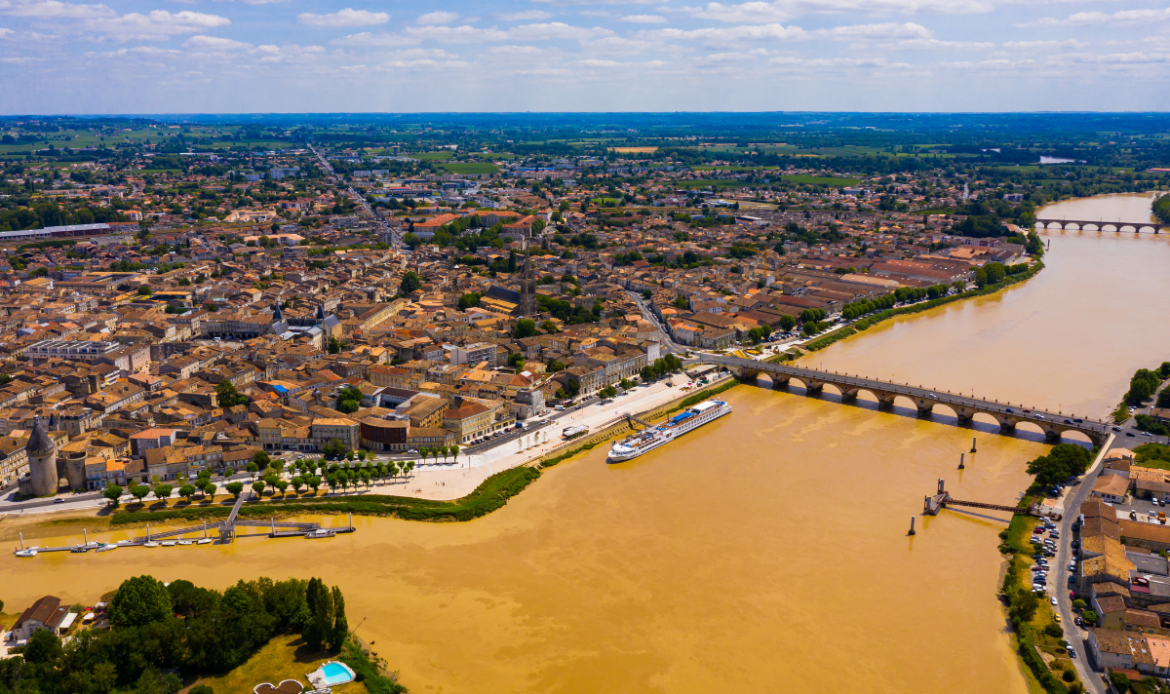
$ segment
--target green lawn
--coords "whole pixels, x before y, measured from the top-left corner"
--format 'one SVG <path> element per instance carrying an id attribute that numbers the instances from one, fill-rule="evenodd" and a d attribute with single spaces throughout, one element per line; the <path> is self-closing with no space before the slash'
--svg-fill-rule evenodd
<path id="1" fill-rule="evenodd" d="M 267 682 L 277 685 L 284 679 L 296 679 L 309 688 L 305 675 L 314 671 L 320 665 L 328 660 L 338 660 L 336 655 L 311 653 L 300 635 L 289 635 L 285 634 L 274 638 L 241 666 L 222 676 L 203 678 L 189 685 L 204 684 L 210 686 L 216 694 L 246 694 L 251 692 L 256 685 Z M 333 688 L 341 694 L 369 694 L 364 683 L 355 682 Z"/>
<path id="2" fill-rule="evenodd" d="M 1170 446 L 1154 443 L 1148 443 L 1137 446 L 1133 449 L 1136 455 L 1136 462 L 1140 465 L 1146 467 L 1165 470 L 1170 470 Z"/>
<path id="3" fill-rule="evenodd" d="M 700 188 L 731 188 L 748 187 L 751 185 L 743 181 L 720 179 L 699 179 L 688 181 L 680 181 L 676 184 L 678 187 L 695 189 Z"/>
<path id="4" fill-rule="evenodd" d="M 425 161 L 440 161 L 449 159 L 455 154 L 450 151 L 445 151 L 443 152 L 411 153 L 405 156 Z"/>
<path id="5" fill-rule="evenodd" d="M 442 164 L 441 168 L 452 173 L 459 174 L 489 174 L 499 172 L 499 168 L 494 164 L 487 162 L 458 162 Z"/>
<path id="6" fill-rule="evenodd" d="M 841 186 L 850 186 L 859 184 L 861 179 L 848 177 L 822 177 L 803 174 L 797 174 L 793 175 L 782 175 L 781 180 L 785 182 L 812 185 Z"/>

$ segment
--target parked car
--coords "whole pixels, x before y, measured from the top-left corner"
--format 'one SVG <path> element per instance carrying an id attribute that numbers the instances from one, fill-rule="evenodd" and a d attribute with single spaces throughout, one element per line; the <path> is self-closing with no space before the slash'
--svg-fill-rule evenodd
<path id="1" fill-rule="evenodd" d="M 1118 426 L 1113 426 L 1112 429 L 1112 431 L 1116 432 L 1120 432 L 1122 431 L 1122 427 Z"/>
<path id="2" fill-rule="evenodd" d="M 1055 607 L 1058 603 L 1057 598 L 1053 595 L 1050 599 L 1050 603 Z"/>
<path id="3" fill-rule="evenodd" d="M 1075 659 L 1077 658 L 1076 651 L 1071 648 L 1067 650 L 1068 655 L 1070 659 Z"/>

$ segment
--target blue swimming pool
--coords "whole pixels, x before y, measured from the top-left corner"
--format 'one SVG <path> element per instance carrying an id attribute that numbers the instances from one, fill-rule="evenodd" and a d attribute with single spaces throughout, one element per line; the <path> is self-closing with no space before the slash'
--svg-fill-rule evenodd
<path id="1" fill-rule="evenodd" d="M 321 666 L 321 671 L 324 676 L 326 685 L 331 686 L 350 682 L 355 678 L 349 668 L 340 663 L 329 663 Z"/>

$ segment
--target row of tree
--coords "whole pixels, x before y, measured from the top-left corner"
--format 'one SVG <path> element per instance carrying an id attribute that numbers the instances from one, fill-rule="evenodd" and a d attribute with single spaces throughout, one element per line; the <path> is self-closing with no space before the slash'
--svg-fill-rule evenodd
<path id="1" fill-rule="evenodd" d="M 327 588 L 321 579 L 274 581 L 266 578 L 238 583 L 222 592 L 198 587 L 186 580 L 176 580 L 167 585 L 146 574 L 125 580 L 110 601 L 107 615 L 111 630 L 81 630 L 65 645 L 50 630 L 35 631 L 19 657 L 0 660 L 0 694 L 175 694 L 183 687 L 181 678 L 221 674 L 242 664 L 273 637 L 283 633 L 301 633 L 314 652 L 339 652 L 349 635 L 343 596 L 338 588 Z M 209 687 L 194 688 L 191 694 L 212 694 Z"/>

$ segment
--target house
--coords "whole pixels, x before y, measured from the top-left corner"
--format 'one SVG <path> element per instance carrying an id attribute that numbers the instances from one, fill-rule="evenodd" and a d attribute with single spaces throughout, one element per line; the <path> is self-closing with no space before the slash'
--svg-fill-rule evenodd
<path id="1" fill-rule="evenodd" d="M 1128 478 L 1117 475 L 1100 475 L 1094 485 L 1092 492 L 1093 496 L 1100 498 L 1107 502 L 1116 503 L 1122 502 L 1128 491 L 1129 487 L 1129 482 Z"/>
<path id="2" fill-rule="evenodd" d="M 23 612 L 12 628 L 12 633 L 18 645 L 22 645 L 36 632 L 40 630 L 48 630 L 59 636 L 69 629 L 76 618 L 76 613 L 72 613 L 68 606 L 61 605 L 60 599 L 54 596 L 46 596 L 39 599 Z"/>

